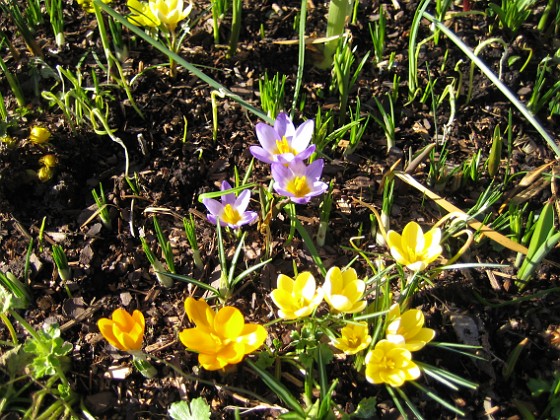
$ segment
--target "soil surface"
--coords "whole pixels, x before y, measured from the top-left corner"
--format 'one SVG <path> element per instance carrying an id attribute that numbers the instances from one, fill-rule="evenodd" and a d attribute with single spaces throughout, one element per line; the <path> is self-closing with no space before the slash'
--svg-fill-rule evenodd
<path id="1" fill-rule="evenodd" d="M 205 220 L 206 208 L 197 200 L 200 194 L 217 190 L 222 180 L 233 182 L 236 171 L 243 177 L 252 159 L 248 147 L 257 143 L 254 126 L 260 120 L 230 99 L 218 99 L 218 138 L 213 141 L 212 88 L 180 67 L 176 78 L 171 77 L 162 55 L 135 35 L 124 31 L 127 49 L 122 68 L 131 83 L 132 97 L 144 116 L 138 114 L 122 89 L 110 88 L 109 125 L 126 146 L 130 157 L 129 174 L 136 174 L 137 193 L 126 182 L 123 148 L 85 123 L 73 130 L 60 110 L 41 97 L 40 91 L 62 91 L 55 78 L 57 64 L 75 70 L 79 64 L 85 86 L 93 86 L 92 73 L 105 81 L 103 50 L 94 17 L 73 4 L 64 7 L 67 48 L 57 49 L 48 20 L 34 34 L 44 58 L 31 56 L 12 22 L 3 15 L 0 27 L 14 48 L 0 50 L 9 70 L 19 79 L 27 104 L 20 110 L 4 75 L 0 79 L 2 93 L 13 123 L 7 129 L 18 145 L 0 148 L 0 271 L 10 271 L 29 285 L 34 301 L 22 314 L 38 329 L 45 321 L 61 324 L 63 338 L 72 344 L 70 381 L 96 418 L 164 418 L 171 403 L 200 396 L 210 404 L 214 418 L 233 418 L 233 407 L 240 407 L 251 418 L 275 418 L 282 404 L 242 362 L 228 374 L 204 371 L 177 339 L 177 332 L 187 326 L 183 305 L 186 295 L 202 295 L 194 286 L 177 280 L 172 288 L 161 288 L 138 239 L 143 234 L 154 251 L 158 249 L 152 218 L 154 214 L 172 245 L 177 273 L 211 284 L 220 277 L 215 227 Z M 359 97 L 362 113 L 380 116 L 374 98 L 384 99 L 398 77 L 395 147 L 388 151 L 383 130 L 371 119 L 356 150 L 347 154 L 343 142 L 325 147 L 325 181 L 333 183 L 333 206 L 326 243 L 319 251 L 326 267 L 347 265 L 356 254 L 350 248 L 351 237 L 363 236 L 358 245 L 366 253 L 387 255 L 385 248 L 377 245 L 371 231 L 371 211 L 353 199 L 382 207 L 381 177 L 396 163 L 398 169 L 423 147 L 441 140 L 442 127 L 451 120 L 447 134 L 447 172 L 460 167 L 480 150 L 482 158 L 474 179 L 430 176 L 428 157 L 411 173 L 417 180 L 465 211 L 474 206 L 479 196 L 493 181 L 484 168 L 496 125 L 504 132 L 511 109 L 514 145 L 508 157 L 504 149 L 502 165 L 494 181 L 509 193 L 520 183 L 521 175 L 504 184 L 504 174 L 531 171 L 556 159 L 537 132 L 478 70 L 474 71 L 472 100 L 466 101 L 470 65 L 457 47 L 442 35 L 437 45 L 431 40 L 420 49 L 418 75 L 421 89 L 434 82 L 434 95 L 440 95 L 452 78 L 464 78 L 453 111 L 447 97 L 433 110 L 432 99 L 408 101 L 408 37 L 418 1 L 359 2 L 359 21 L 349 26 L 358 61 L 371 52 L 348 98 L 353 110 Z M 559 366 L 560 298 L 558 294 L 560 251 L 554 250 L 528 286 L 520 292 L 513 283 L 515 253 L 485 239 L 473 245 L 459 262 L 505 264 L 501 269 L 470 268 L 445 271 L 417 296 L 412 305 L 423 309 L 429 327 L 437 331 L 437 341 L 479 345 L 482 362 L 431 349 L 422 352 L 422 359 L 480 384 L 477 390 L 452 391 L 425 377 L 423 384 L 474 418 L 520 418 L 520 404 L 538 417 L 547 405 L 546 397 L 534 398 L 526 384 L 530 378 L 550 379 Z M 247 101 L 260 108 L 259 81 L 265 73 L 287 75 L 285 109 L 290 111 L 298 65 L 298 45 L 276 41 L 296 40 L 300 2 L 243 2 L 243 22 L 237 53 L 229 58 L 227 47 L 214 43 L 208 2 L 194 1 L 192 30 L 180 55 Z M 251 266 L 270 255 L 273 261 L 236 287 L 229 303 L 241 309 L 249 321 L 265 323 L 276 317 L 269 295 L 279 273 L 292 274 L 294 263 L 300 271 L 318 272 L 300 236 L 287 243 L 291 228 L 285 214 L 270 222 L 271 238 L 263 234 L 262 223 L 249 226 L 239 267 Z M 486 14 L 468 14 L 451 19 L 448 26 L 472 48 L 493 35 L 507 41 L 509 57 L 518 56 L 522 59 L 503 66 L 502 80 L 526 102 L 532 90 L 539 61 L 558 48 L 557 40 L 534 29 L 544 0 L 514 38 Z M 96 321 L 119 307 L 142 310 L 146 318 L 145 351 L 207 381 L 254 392 L 268 399 L 270 406 L 229 388 L 186 380 L 159 363 L 157 377 L 148 380 L 130 368 L 130 357 L 110 347 L 98 332 Z M 371 386 L 353 370 L 351 360 L 336 360 L 328 374 L 339 381 L 333 397 L 342 410 L 352 411 L 364 397 L 377 396 L 379 417 L 396 418 L 399 414 L 384 388 Z M 338 94 L 331 86 L 331 73 L 312 66 L 316 44 L 310 44 L 303 76 L 301 105 L 293 117 L 296 125 L 316 116 L 318 107 L 338 113 Z M 390 226 L 399 231 L 412 219 L 429 228 L 446 212 L 405 183 L 397 183 Z M 377 20 L 382 7 L 387 19 L 386 63 L 376 64 L 368 24 Z M 195 268 L 181 220 L 193 213 L 205 269 Z M 411 386 L 405 391 L 428 419 L 455 417 Z M 307 33 L 318 38 L 325 34 L 327 3 L 309 2 Z M 51 244 L 61 244 L 71 265 L 70 299 L 53 263 Z M 321 199 L 298 207 L 298 217 L 311 234 L 318 229 Z M 113 223 L 108 228 L 98 220 L 91 190 L 103 185 Z M 55 153 L 59 162 L 52 180 L 42 183 L 34 178 L 40 156 Z M 29 128 L 36 124 L 50 128 L 54 138 L 46 145 L 39 146 L 27 141 Z M 479 56 L 497 73 L 504 49 L 496 42 L 483 49 Z M 555 191 L 548 182 L 528 199 L 528 208 L 538 212 Z M 267 186 L 271 180 L 267 166 L 256 161 L 250 181 Z M 560 138 L 559 120 L 537 115 L 552 138 Z M 366 263 L 360 258 L 353 265 L 362 279 L 372 274 Z M 232 257 L 237 238 L 225 234 L 227 256 Z M 286 339 L 287 329 L 270 327 L 270 338 Z M 222 21 L 220 39 L 228 40 L 231 19 Z M 495 219 L 506 194 L 485 212 Z M 419 40 L 430 35 L 429 23 L 421 22 Z M 119 368 L 126 372 L 123 379 L 111 378 L 110 370 Z M 471 2 L 474 11 L 486 12 L 486 2 Z M 461 244 L 451 242 L 444 255 L 451 257 Z M 0 340 L 10 340 L 7 330 L 0 324 Z M 534 56 L 521 72 L 529 47 Z M 298 394 L 297 380 L 286 384 Z M 126 13 L 123 2 L 115 2 L 116 9 Z M 456 1 L 451 10 L 460 12 L 463 6 Z M 254 193 L 252 207 L 258 208 L 258 196 Z M 517 361 L 512 360 L 515 348 L 519 350 Z M 28 248 L 30 264 L 25 278 Z M 550 79 L 558 81 L 558 68 Z M 393 53 L 394 66 L 386 65 Z M 439 142 L 435 159 L 441 159 Z"/>

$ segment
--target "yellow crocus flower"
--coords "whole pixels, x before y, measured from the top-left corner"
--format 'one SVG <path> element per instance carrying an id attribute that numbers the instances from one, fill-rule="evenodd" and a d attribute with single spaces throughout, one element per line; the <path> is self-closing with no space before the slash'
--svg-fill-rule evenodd
<path id="1" fill-rule="evenodd" d="M 323 286 L 324 296 L 325 300 L 334 311 L 345 313 L 354 313 L 362 311 L 366 306 L 366 301 L 362 300 L 365 289 L 365 282 L 358 279 L 356 271 L 352 268 L 342 271 L 337 267 L 331 267 L 327 273 Z"/>
<path id="2" fill-rule="evenodd" d="M 112 313 L 111 319 L 105 318 L 98 319 L 98 328 L 105 339 L 113 346 L 120 350 L 130 352 L 137 352 L 141 350 L 143 342 L 143 338 L 145 327 L 145 320 L 143 314 L 139 310 L 135 310 L 130 315 L 125 309 L 119 308 Z"/>
<path id="3" fill-rule="evenodd" d="M 273 301 L 279 309 L 278 313 L 279 317 L 287 320 L 300 318 L 308 316 L 316 309 L 323 299 L 323 290 L 317 289 L 315 280 L 313 276 L 310 272 L 302 272 L 297 276 L 295 280 L 283 274 L 279 275 L 277 281 L 277 288 L 271 292 L 271 297 Z"/>
<path id="4" fill-rule="evenodd" d="M 149 0 L 149 7 L 152 13 L 170 32 L 174 32 L 179 22 L 185 19 L 190 14 L 192 7 L 191 3 L 184 9 L 184 0 Z"/>
<path id="5" fill-rule="evenodd" d="M 51 134 L 49 130 L 43 127 L 37 126 L 33 126 L 30 132 L 29 139 L 32 143 L 37 144 L 43 144 L 48 142 L 51 136 Z"/>
<path id="6" fill-rule="evenodd" d="M 216 312 L 203 299 L 197 300 L 189 296 L 184 303 L 186 313 L 190 321 L 196 324 L 194 328 L 185 329 L 179 333 L 179 339 L 187 349 L 198 353 L 198 361 L 205 370 L 218 370 L 230 365 L 236 364 L 242 361 L 244 356 L 258 349 L 264 342 L 269 334 L 261 324 L 246 324 L 243 315 L 237 308 L 230 306 L 224 306 Z"/>
<path id="7" fill-rule="evenodd" d="M 372 340 L 372 338 L 368 332 L 368 324 L 365 322 L 360 322 L 356 324 L 349 324 L 341 329 L 341 337 L 333 340 L 332 345 L 346 354 L 351 355 L 355 354 L 368 347 Z"/>
<path id="8" fill-rule="evenodd" d="M 402 236 L 396 232 L 391 230 L 387 234 L 387 241 L 391 254 L 397 263 L 405 266 L 413 271 L 420 271 L 425 269 L 429 264 L 437 259 L 442 254 L 442 248 L 440 243 L 442 234 L 439 228 L 432 229 L 424 234 L 421 227 L 415 222 L 409 222 L 403 230 Z"/>
<path id="9" fill-rule="evenodd" d="M 58 158 L 53 154 L 46 154 L 39 159 L 39 163 L 47 167 L 51 168 L 55 168 L 58 164 Z"/>
<path id="10" fill-rule="evenodd" d="M 94 13 L 94 9 L 93 0 L 77 0 L 77 3 L 88 13 Z M 108 4 L 112 1 L 110 0 L 101 0 L 103 3 Z"/>
<path id="11" fill-rule="evenodd" d="M 412 356 L 411 352 L 400 345 L 384 339 L 379 341 L 375 346 L 375 348 L 369 351 L 365 359 L 365 363 L 366 367 L 365 372 L 366 379 L 373 384 L 378 384 L 385 383 L 393 387 L 399 387 L 407 381 L 416 379 L 420 376 L 421 372 L 419 368 L 412 360 Z"/>
<path id="12" fill-rule="evenodd" d="M 53 167 L 46 166 L 42 166 L 37 172 L 37 178 L 38 178 L 40 182 L 47 182 L 53 178 L 55 172 Z"/>
<path id="13" fill-rule="evenodd" d="M 148 27 L 158 27 L 161 23 L 157 17 L 155 16 L 150 7 L 147 3 L 141 2 L 137 0 L 127 0 L 127 6 L 132 13 L 128 16 L 128 21 L 137 26 Z"/>
<path id="14" fill-rule="evenodd" d="M 391 320 L 386 330 L 386 339 L 390 341 L 398 344 L 412 352 L 420 350 L 435 337 L 435 330 L 428 328 L 424 328 L 424 314 L 419 310 L 415 309 L 411 309 L 406 311 L 402 314 Z M 395 314 L 395 305 L 398 309 L 398 303 L 390 308 L 390 314 Z"/>

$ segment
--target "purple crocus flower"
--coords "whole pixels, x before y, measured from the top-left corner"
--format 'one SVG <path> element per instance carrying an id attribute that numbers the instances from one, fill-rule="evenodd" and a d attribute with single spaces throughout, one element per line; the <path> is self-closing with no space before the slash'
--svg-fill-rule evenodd
<path id="1" fill-rule="evenodd" d="M 202 200 L 208 211 L 207 220 L 216 225 L 218 218 L 221 226 L 227 226 L 236 230 L 243 225 L 252 223 L 258 216 L 256 212 L 250 211 L 246 211 L 249 203 L 251 194 L 250 190 L 244 190 L 237 196 L 233 193 L 229 193 L 221 196 L 221 202 L 214 199 L 206 198 Z M 228 181 L 223 181 L 221 187 L 221 192 L 232 188 Z"/>
<path id="2" fill-rule="evenodd" d="M 309 145 L 314 131 L 314 120 L 308 120 L 302 124 L 296 129 L 292 121 L 287 114 L 282 112 L 277 117 L 273 127 L 264 123 L 258 123 L 255 127 L 260 146 L 250 146 L 250 152 L 255 158 L 263 162 L 271 164 L 276 162 L 287 164 L 295 160 L 306 160 L 315 150 L 315 145 Z"/>
<path id="3" fill-rule="evenodd" d="M 274 181 L 273 187 L 277 193 L 290 198 L 294 202 L 300 204 L 304 204 L 310 201 L 312 197 L 323 194 L 328 188 L 327 184 L 320 180 L 324 164 L 324 160 L 320 159 L 315 161 L 307 167 L 303 161 L 297 160 L 293 161 L 287 166 L 281 163 L 272 163 L 271 168 L 272 174 Z"/>

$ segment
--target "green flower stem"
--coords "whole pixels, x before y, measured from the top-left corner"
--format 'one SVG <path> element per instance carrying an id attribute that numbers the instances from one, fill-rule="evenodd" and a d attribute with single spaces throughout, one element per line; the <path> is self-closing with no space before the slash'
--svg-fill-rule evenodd
<path id="1" fill-rule="evenodd" d="M 144 352 L 140 351 L 130 351 L 129 353 L 134 357 L 132 362 L 135 367 L 145 378 L 150 379 L 157 375 L 157 369 L 147 360 L 147 356 Z"/>

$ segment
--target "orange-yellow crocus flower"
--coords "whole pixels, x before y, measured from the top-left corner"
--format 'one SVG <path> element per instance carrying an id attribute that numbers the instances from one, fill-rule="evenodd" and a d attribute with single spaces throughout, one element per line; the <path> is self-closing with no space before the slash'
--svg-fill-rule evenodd
<path id="1" fill-rule="evenodd" d="M 305 317 L 311 314 L 323 300 L 323 290 L 317 289 L 315 280 L 313 276 L 310 272 L 300 272 L 295 280 L 283 274 L 279 275 L 277 281 L 277 288 L 271 292 L 271 297 L 273 301 L 279 309 L 278 313 L 279 317 L 287 320 Z"/>
<path id="2" fill-rule="evenodd" d="M 409 222 L 403 230 L 402 236 L 391 229 L 387 234 L 387 241 L 391 254 L 397 263 L 405 266 L 413 271 L 420 271 L 425 269 L 429 264 L 437 259 L 442 254 L 442 248 L 440 243 L 442 234 L 440 228 L 434 228 L 424 234 L 421 227 L 415 222 Z"/>
<path id="3" fill-rule="evenodd" d="M 362 300 L 365 289 L 365 282 L 358 279 L 356 272 L 352 267 L 342 271 L 337 267 L 331 267 L 326 275 L 325 281 L 322 287 L 324 294 L 324 298 L 331 308 L 337 312 L 346 313 L 354 313 L 362 311 L 366 306 L 367 302 Z"/>
<path id="4" fill-rule="evenodd" d="M 139 310 L 135 310 L 130 315 L 125 309 L 119 308 L 112 313 L 111 319 L 105 318 L 98 319 L 98 328 L 105 339 L 113 346 L 120 350 L 130 352 L 136 352 L 141 350 L 143 342 L 143 338 L 145 327 L 145 320 L 143 314 Z"/>
<path id="5" fill-rule="evenodd" d="M 368 347 L 372 340 L 372 338 L 368 332 L 368 324 L 365 322 L 360 322 L 356 324 L 349 324 L 341 329 L 341 337 L 333 340 L 332 345 L 346 354 L 351 355 L 355 354 Z"/>
<path id="6" fill-rule="evenodd" d="M 398 344 L 383 339 L 376 344 L 374 349 L 370 350 L 366 356 L 365 361 L 365 374 L 366 378 L 370 383 L 375 384 L 385 383 L 393 387 L 399 387 L 407 381 L 417 379 L 421 373 L 419 368 L 412 360 L 411 352 Z"/>
<path id="7" fill-rule="evenodd" d="M 197 300 L 189 296 L 184 303 L 186 313 L 190 321 L 196 324 L 194 328 L 185 329 L 179 333 L 179 340 L 191 351 L 197 352 L 200 365 L 207 370 L 218 370 L 230 365 L 240 363 L 246 355 L 258 349 L 264 342 L 268 335 L 267 330 L 260 324 L 246 324 L 240 310 L 231 306 L 224 306 L 216 312 L 203 299 Z"/>

